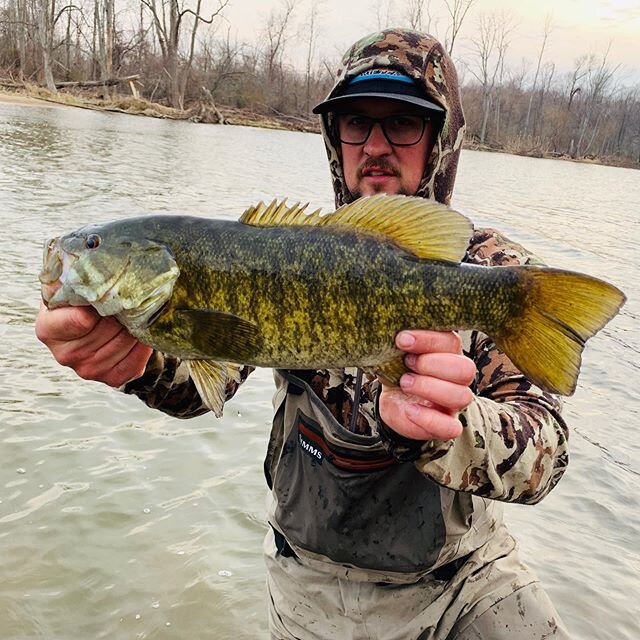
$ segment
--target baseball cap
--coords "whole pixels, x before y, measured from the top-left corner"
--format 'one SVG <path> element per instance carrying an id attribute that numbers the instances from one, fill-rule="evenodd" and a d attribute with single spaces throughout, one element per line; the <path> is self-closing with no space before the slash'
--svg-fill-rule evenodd
<path id="1" fill-rule="evenodd" d="M 315 106 L 312 111 L 316 114 L 323 114 L 335 110 L 345 103 L 356 98 L 364 98 L 368 97 L 390 99 L 411 104 L 436 113 L 443 114 L 444 110 L 441 106 L 427 98 L 426 91 L 407 75 L 397 70 L 388 68 L 376 68 L 367 71 L 353 77 L 348 82 L 339 92 L 339 94 L 324 101 Z"/>

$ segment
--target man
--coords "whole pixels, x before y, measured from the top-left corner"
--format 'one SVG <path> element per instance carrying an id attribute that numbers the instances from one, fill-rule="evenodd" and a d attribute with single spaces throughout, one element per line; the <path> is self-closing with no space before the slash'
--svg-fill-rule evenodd
<path id="1" fill-rule="evenodd" d="M 543 498 L 561 477 L 567 462 L 567 431 L 555 398 L 536 389 L 487 337 L 477 332 L 449 333 L 404 330 L 396 337 L 411 372 L 402 377 L 400 388 L 382 388 L 378 381 L 355 370 L 323 371 L 276 371 L 275 416 L 264 468 L 271 496 L 268 517 L 270 527 L 265 540 L 270 631 L 277 640 L 301 639 L 452 640 L 569 637 L 533 573 L 519 561 L 513 540 L 504 527 L 498 500 L 533 504 Z M 455 69 L 440 44 L 432 37 L 405 30 L 387 30 L 359 41 L 347 52 L 330 97 L 313 110 L 321 115 L 337 206 L 374 193 L 415 195 L 450 202 L 464 127 Z M 182 363 L 137 343 L 113 320 L 99 318 L 88 309 L 41 310 L 35 330 L 60 363 L 73 367 L 80 376 L 118 386 L 171 415 L 189 417 L 206 411 Z M 475 230 L 466 261 L 486 265 L 528 263 L 533 258 L 495 232 Z"/>

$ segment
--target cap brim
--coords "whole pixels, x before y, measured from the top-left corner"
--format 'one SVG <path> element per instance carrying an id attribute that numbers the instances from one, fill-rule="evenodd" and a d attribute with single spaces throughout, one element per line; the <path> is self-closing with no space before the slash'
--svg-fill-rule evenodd
<path id="1" fill-rule="evenodd" d="M 434 103 L 423 98 L 400 94 L 395 94 L 384 92 L 365 92 L 361 93 L 339 96 L 327 99 L 315 106 L 311 111 L 315 114 L 323 114 L 335 110 L 346 103 L 351 102 L 355 99 L 366 98 L 381 98 L 410 104 L 432 112 L 435 114 L 443 114 L 445 110 L 441 106 Z"/>

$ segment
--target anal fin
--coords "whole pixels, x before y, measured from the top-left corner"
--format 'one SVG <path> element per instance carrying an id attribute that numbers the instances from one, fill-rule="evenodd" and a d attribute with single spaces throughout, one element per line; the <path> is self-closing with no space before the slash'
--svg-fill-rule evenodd
<path id="1" fill-rule="evenodd" d="M 240 378 L 239 371 L 241 366 L 228 363 L 210 360 L 186 360 L 187 365 L 191 377 L 204 403 L 218 418 L 222 417 L 227 385 L 230 380 L 238 382 Z"/>

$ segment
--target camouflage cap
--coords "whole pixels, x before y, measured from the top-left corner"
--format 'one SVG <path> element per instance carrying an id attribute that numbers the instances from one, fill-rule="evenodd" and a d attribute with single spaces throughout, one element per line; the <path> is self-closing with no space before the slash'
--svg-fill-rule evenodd
<path id="1" fill-rule="evenodd" d="M 440 202 L 448 204 L 451 198 L 465 127 L 457 76 L 453 62 L 440 42 L 430 35 L 407 29 L 393 28 L 370 34 L 353 44 L 344 55 L 336 77 L 336 83 L 326 99 L 331 100 L 343 94 L 354 78 L 374 69 L 378 72 L 385 69 L 394 70 L 414 81 L 424 99 L 443 110 L 444 119 L 426 164 L 425 172 L 415 195 L 435 199 Z M 329 161 L 337 207 L 353 200 L 345 184 L 340 157 L 340 145 L 335 135 L 333 112 L 326 112 L 322 111 L 321 126 Z"/>

